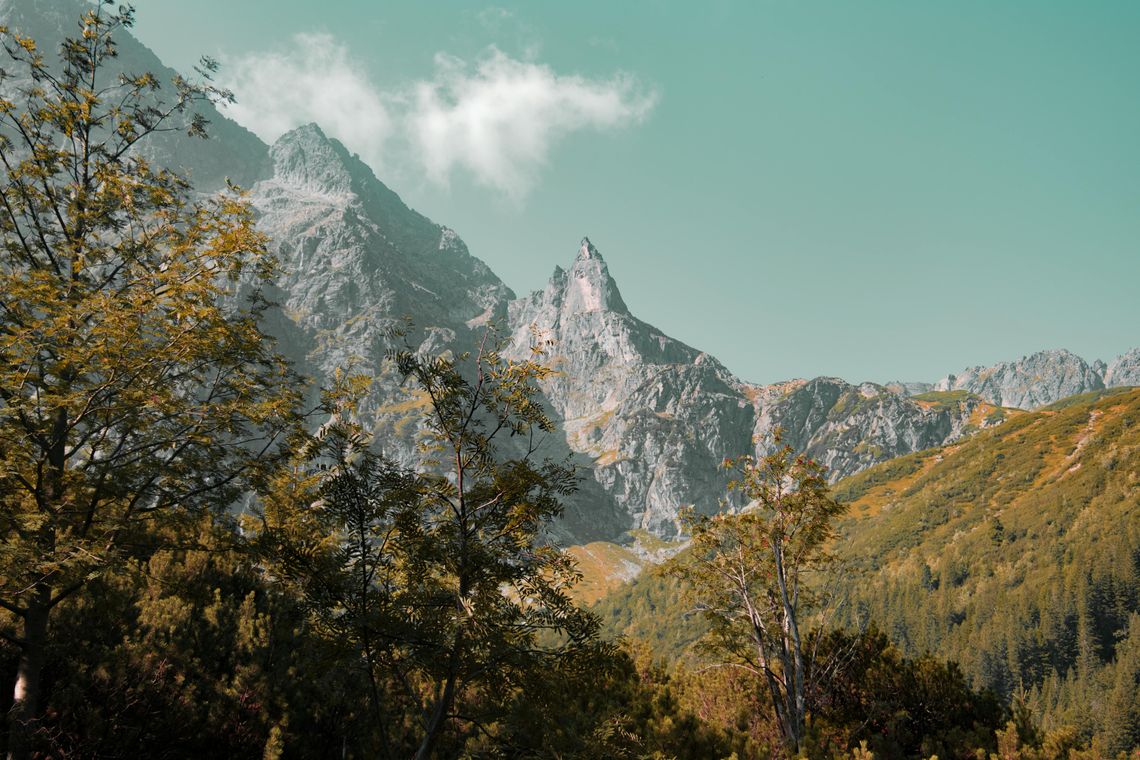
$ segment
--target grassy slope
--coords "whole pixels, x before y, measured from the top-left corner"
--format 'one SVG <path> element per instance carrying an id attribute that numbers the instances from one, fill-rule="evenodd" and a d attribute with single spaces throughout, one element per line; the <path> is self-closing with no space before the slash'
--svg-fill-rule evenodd
<path id="1" fill-rule="evenodd" d="M 1006 692 L 1076 668 L 1083 653 L 1094 661 L 1109 660 L 1131 612 L 1138 610 L 1137 579 L 1140 575 L 1140 389 L 1086 394 L 1019 418 L 957 446 L 895 462 L 895 477 L 876 484 L 874 470 L 846 481 L 838 492 L 854 507 L 841 526 L 840 553 L 862 572 L 847 586 L 853 608 L 880 622 L 908 652 L 933 651 L 959 661 L 976 682 Z"/>
<path id="2" fill-rule="evenodd" d="M 853 568 L 844 582 L 852 618 L 866 613 L 910 653 L 928 650 L 959 662 L 975 683 L 1008 692 L 1020 684 L 1029 687 L 1083 668 L 1089 674 L 1111 658 L 1131 615 L 1140 608 L 1140 388 L 1077 396 L 1040 411 L 1021 415 L 958 444 L 896 459 L 838 483 L 834 492 L 853 506 L 841 524 L 837 551 Z M 597 607 L 610 631 L 649 641 L 664 657 L 677 657 L 698 634 L 699 622 L 684 616 L 685 606 L 676 581 L 655 567 L 603 599 Z"/>

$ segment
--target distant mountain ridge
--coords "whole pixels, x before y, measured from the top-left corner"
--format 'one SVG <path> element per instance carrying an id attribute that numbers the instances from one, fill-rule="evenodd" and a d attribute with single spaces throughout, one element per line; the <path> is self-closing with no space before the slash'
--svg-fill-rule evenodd
<path id="1" fill-rule="evenodd" d="M 1121 354 L 1108 363 L 1098 359 L 1090 362 L 1066 349 L 1045 350 L 1024 356 L 1017 360 L 1001 362 L 990 366 L 971 366 L 955 374 L 950 374 L 935 383 L 917 382 L 891 382 L 886 387 L 903 395 L 918 395 L 934 391 L 964 390 L 996 405 L 1029 410 L 1043 407 L 1071 396 L 1107 388 L 1140 386 L 1140 346 Z"/>
<path id="2" fill-rule="evenodd" d="M 202 192 L 221 188 L 227 176 L 248 186 L 261 229 L 268 234 L 284 269 L 271 296 L 281 306 L 268 325 L 300 370 L 326 386 L 337 369 L 353 363 L 378 379 L 361 412 L 387 454 L 408 462 L 416 456 L 413 443 L 422 400 L 409 395 L 381 360 L 394 341 L 391 330 L 409 316 L 416 326 L 404 339 L 420 352 L 474 351 L 487 324 L 503 329 L 512 356 L 524 355 L 536 334 L 554 341 L 548 359 L 557 372 L 541 388 L 559 427 L 543 453 L 572 460 L 585 474 L 581 491 L 569 502 L 561 536 L 565 541 L 620 540 L 630 530 L 667 538 L 678 535 L 678 512 L 689 505 L 705 513 L 720 510 L 727 480 L 720 461 L 767 445 L 776 426 L 784 429 L 787 442 L 827 465 L 834 481 L 896 456 L 953 442 L 1017 414 L 1004 406 L 1039 405 L 1107 384 L 1140 383 L 1140 351 L 1131 351 L 1105 367 L 1095 367 L 1067 352 L 1048 352 L 986 370 L 973 368 L 933 386 L 858 384 L 831 377 L 758 386 L 737 378 L 714 357 L 674 339 L 631 314 L 597 247 L 584 238 L 567 270 L 557 266 L 545 289 L 518 298 L 486 264 L 471 254 L 456 233 L 409 208 L 360 159 L 314 124 L 294 129 L 269 146 L 210 106 L 205 109 L 215 139 L 203 143 L 164 135 L 147 149 L 158 162 L 187 169 Z M 0 19 L 36 37 L 47 56 L 86 6 L 81 0 L 0 0 Z M 152 52 L 124 33 L 112 72 L 154 70 L 166 77 L 173 75 Z"/>
<path id="3" fill-rule="evenodd" d="M 1004 362 L 988 367 L 970 367 L 957 374 L 949 375 L 934 385 L 936 390 L 966 390 L 999 405 L 1027 409 L 1032 409 L 1048 405 L 1068 396 L 1104 389 L 1105 385 L 1103 364 L 1093 365 L 1069 351 L 1063 349 L 1037 352 L 1015 361 Z"/>

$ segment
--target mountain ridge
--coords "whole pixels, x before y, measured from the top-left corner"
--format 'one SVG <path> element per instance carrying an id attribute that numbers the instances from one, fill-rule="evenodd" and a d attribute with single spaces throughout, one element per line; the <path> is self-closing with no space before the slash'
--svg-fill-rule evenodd
<path id="1" fill-rule="evenodd" d="M 1007 403 L 1045 404 L 1105 381 L 1140 381 L 1140 353 L 1124 353 L 1110 365 L 1091 365 L 1065 351 L 1002 365 L 1001 372 L 978 369 L 944 379 L 943 396 L 928 393 L 939 384 L 882 385 L 821 378 L 761 386 L 738 378 L 713 356 L 675 339 L 632 314 L 598 247 L 584 237 L 567 269 L 557 266 L 544 289 L 518 296 L 450 230 L 412 209 L 363 162 L 314 123 L 296 127 L 268 146 L 208 104 L 202 107 L 216 140 L 197 144 L 165 135 L 148 149 L 166 165 L 187 168 L 201 191 L 218 189 L 228 176 L 249 185 L 249 199 L 283 269 L 269 297 L 281 307 L 269 317 L 269 327 L 300 371 L 326 386 L 338 369 L 351 365 L 378 378 L 360 412 L 386 452 L 410 464 L 419 410 L 382 360 L 387 350 L 405 343 L 424 353 L 476 351 L 484 329 L 498 324 L 511 356 L 527 356 L 537 335 L 552 341 L 548 359 L 556 371 L 543 385 L 543 400 L 559 425 L 545 453 L 575 462 L 584 473 L 582 490 L 568 502 L 564 540 L 623 539 L 633 530 L 671 539 L 679 534 L 678 513 L 690 505 L 703 513 L 720 510 L 728 478 L 719 466 L 723 459 L 767 447 L 777 426 L 798 449 L 827 465 L 833 481 L 899 455 L 955 441 L 1011 417 Z M 69 13 L 73 21 L 85 6 L 78 0 L 0 1 L 0 17 L 39 36 L 44 50 L 58 42 Z M 174 73 L 132 36 L 123 33 L 115 71 L 158 69 L 165 77 Z M 414 325 L 400 339 L 394 336 L 408 317 Z M 1059 376 L 1045 383 L 1031 379 L 1042 371 Z"/>

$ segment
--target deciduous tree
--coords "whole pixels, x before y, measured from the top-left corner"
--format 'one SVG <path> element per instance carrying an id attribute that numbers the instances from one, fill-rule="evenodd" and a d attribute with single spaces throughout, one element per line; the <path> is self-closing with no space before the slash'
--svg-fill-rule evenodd
<path id="1" fill-rule="evenodd" d="M 520 732 L 506 724 L 515 718 L 532 720 L 535 709 L 518 709 L 518 699 L 532 707 L 557 703 L 565 683 L 582 678 L 584 670 L 604 668 L 612 647 L 599 641 L 597 617 L 579 608 L 568 592 L 580 577 L 571 558 L 551 542 L 548 532 L 577 480 L 571 467 L 539 458 L 540 442 L 554 428 L 537 397 L 536 381 L 550 373 L 538 358 L 511 362 L 499 353 L 491 332 L 476 355 L 432 357 L 404 349 L 388 357 L 424 408 L 420 459 L 413 469 L 405 469 L 373 453 L 368 435 L 353 421 L 350 407 L 332 405 L 333 418 L 302 452 L 298 468 L 274 488 L 264 504 L 259 527 L 273 568 L 304 591 L 314 619 L 325 629 L 354 643 L 351 659 L 370 671 L 379 739 L 422 758 L 459 752 L 464 747 L 501 748 Z"/>
<path id="2" fill-rule="evenodd" d="M 232 298 L 239 277 L 255 283 L 272 273 L 272 263 L 249 209 L 236 192 L 196 201 L 185 179 L 144 159 L 138 147 L 149 135 L 177 129 L 204 137 L 206 123 L 193 113 L 196 103 L 229 96 L 208 83 L 213 64 L 206 60 L 201 84 L 176 77 L 167 98 L 153 74 L 108 76 L 106 63 L 116 55 L 114 33 L 132 23 L 132 11 L 101 2 L 83 13 L 79 35 L 62 43 L 58 64 L 49 64 L 33 41 L 4 28 L 0 35 L 9 60 L 0 80 L 0 212 L 0 554 L 0 605 L 18 620 L 21 655 L 9 723 L 9 756 L 25 757 L 36 715 L 52 610 L 147 541 L 150 526 L 161 521 L 167 535 L 181 520 L 193 525 L 204 512 L 221 513 L 247 486 L 259 457 L 291 423 L 295 398 L 282 382 L 288 372 L 257 326 L 257 299 L 239 302 Z"/>
<path id="3" fill-rule="evenodd" d="M 729 486 L 742 494 L 748 503 L 739 514 L 708 516 L 689 514 L 687 524 L 693 540 L 687 561 L 678 566 L 678 572 L 690 582 L 699 608 L 713 625 L 706 642 L 727 664 L 753 672 L 767 688 L 786 746 L 797 753 L 803 740 L 809 687 L 805 680 L 809 671 L 804 622 L 809 611 L 820 610 L 819 579 L 810 577 L 830 563 L 825 547 L 832 535 L 834 521 L 844 508 L 830 497 L 822 467 L 781 442 L 779 431 L 775 432 L 773 452 L 759 457 L 745 456 L 724 463 L 739 475 Z"/>

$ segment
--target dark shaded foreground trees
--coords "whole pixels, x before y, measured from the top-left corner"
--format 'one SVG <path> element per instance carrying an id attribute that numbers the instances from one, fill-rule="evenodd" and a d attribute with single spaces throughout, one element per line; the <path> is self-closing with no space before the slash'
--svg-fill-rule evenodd
<path id="1" fill-rule="evenodd" d="M 204 64 L 201 84 L 176 77 L 165 100 L 153 75 L 109 77 L 105 64 L 116 55 L 113 34 L 132 23 L 132 10 L 101 3 L 84 12 L 77 36 L 66 41 L 51 64 L 32 41 L 2 28 L 0 36 L 8 58 L 0 74 L 0 85 L 12 99 L 0 99 L 0 497 L 0 605 L 19 622 L 5 639 L 20 652 L 8 724 L 8 755 L 25 758 L 40 710 L 43 673 L 51 664 L 51 624 L 61 603 L 84 594 L 91 583 L 129 563 L 137 548 L 161 539 L 177 540 L 205 514 L 220 515 L 255 479 L 259 461 L 294 420 L 295 401 L 283 362 L 273 354 L 257 324 L 257 295 L 241 304 L 231 297 L 239 277 L 257 284 L 274 267 L 248 207 L 234 191 L 208 200 L 194 200 L 185 179 L 143 160 L 137 146 L 153 134 L 179 129 L 204 137 L 205 123 L 192 112 L 196 103 L 228 97 L 209 83 L 210 62 Z"/>
<path id="2" fill-rule="evenodd" d="M 298 440 L 294 464 L 267 481 L 253 535 L 205 514 L 193 526 L 156 524 L 130 559 L 92 580 L 87 594 L 70 597 L 59 604 L 45 680 L 45 710 L 27 746 L 37 756 L 294 757 L 459 757 L 665 757 L 672 747 L 693 749 L 694 756 L 717 756 L 730 744 L 724 733 L 678 714 L 670 696 L 642 677 L 627 655 L 598 639 L 596 617 L 575 605 L 567 593 L 577 578 L 569 557 L 546 542 L 543 530 L 559 510 L 558 497 L 573 486 L 572 473 L 556 463 L 532 462 L 531 425 L 548 427 L 530 383 L 543 369 L 535 362 L 510 364 L 489 351 L 471 361 L 395 355 L 412 388 L 440 400 L 428 410 L 424 454 L 447 452 L 415 470 L 401 468 L 375 454 L 351 415 L 351 403 L 330 405 L 335 415 L 319 432 Z M 529 442 L 510 457 L 492 446 L 503 430 Z M 13 664 L 15 652 L 5 646 L 2 663 Z"/>
<path id="3" fill-rule="evenodd" d="M 352 399 L 363 378 L 347 379 L 339 394 L 330 395 L 332 418 L 302 450 L 295 468 L 278 479 L 255 525 L 268 566 L 303 598 L 315 628 L 346 647 L 342 666 L 358 669 L 368 681 L 378 753 L 423 757 L 455 753 L 460 747 L 501 746 L 511 732 L 502 721 L 527 714 L 516 701 L 538 706 L 571 683 L 581 686 L 612 664 L 613 647 L 599 641 L 597 617 L 579 608 L 568 593 L 579 577 L 568 555 L 550 543 L 546 533 L 562 509 L 560 499 L 575 489 L 574 471 L 561 464 L 539 459 L 536 452 L 553 425 L 536 399 L 536 381 L 550 372 L 537 361 L 507 361 L 497 352 L 491 332 L 477 356 L 429 357 L 403 350 L 389 358 L 425 407 L 420 466 L 405 469 L 376 454 L 369 437 L 352 418 Z M 508 450 L 505 440 L 526 443 Z"/>

